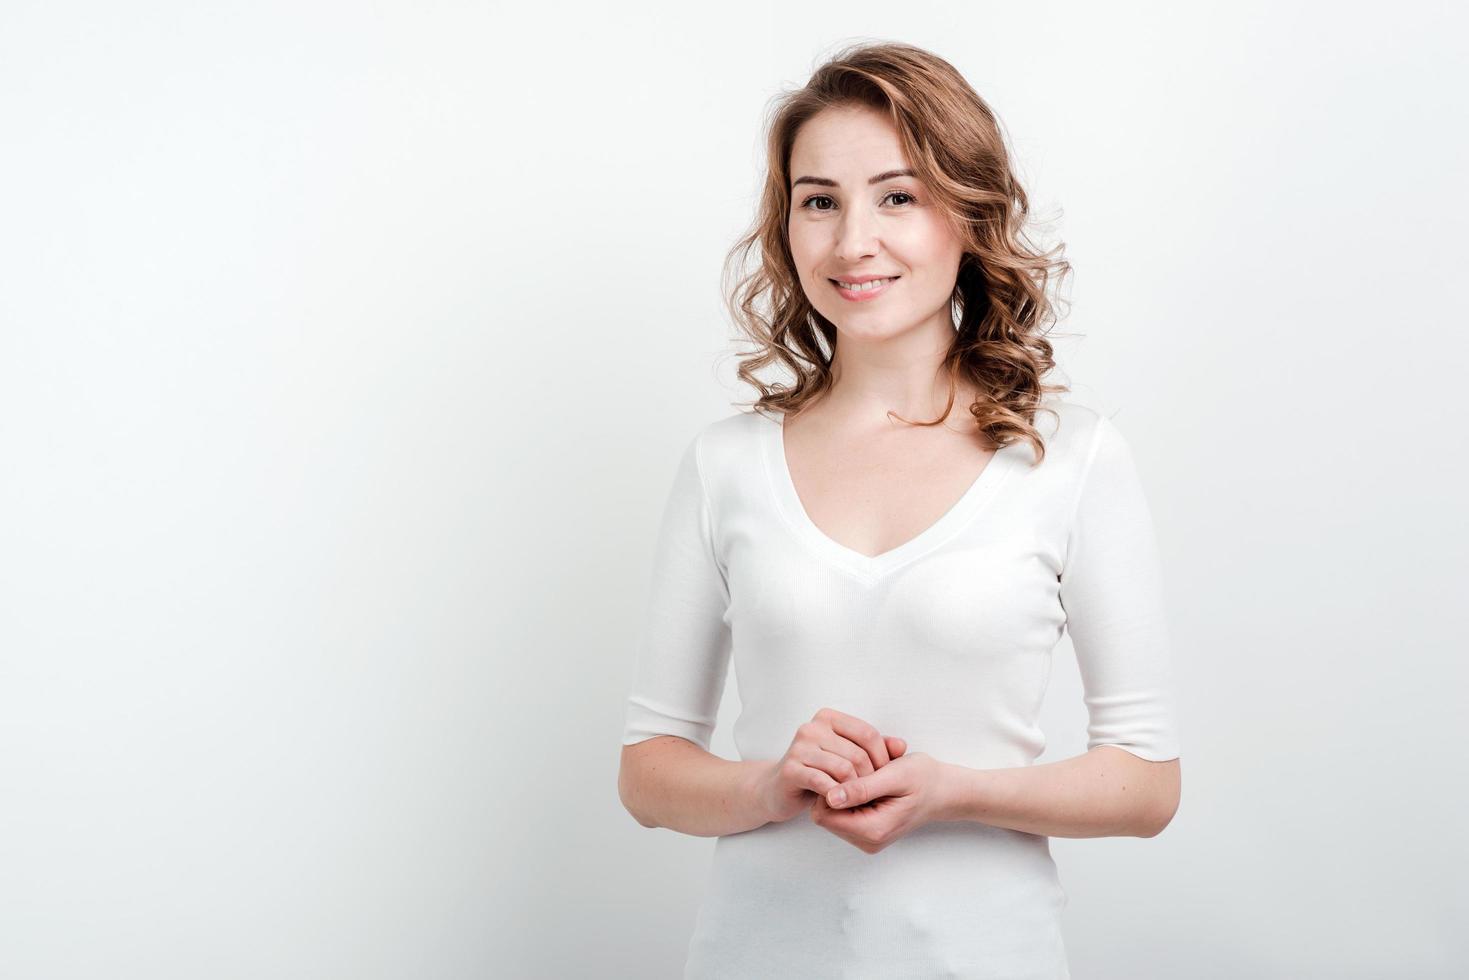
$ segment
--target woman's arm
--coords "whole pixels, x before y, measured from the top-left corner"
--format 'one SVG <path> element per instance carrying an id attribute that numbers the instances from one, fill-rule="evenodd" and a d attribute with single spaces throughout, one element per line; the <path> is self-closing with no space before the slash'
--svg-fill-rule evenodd
<path id="1" fill-rule="evenodd" d="M 717 557 L 710 500 L 706 494 L 700 464 L 700 432 L 685 446 L 664 504 L 654 554 L 649 597 L 640 637 L 636 668 L 626 698 L 618 792 L 624 807 L 645 827 L 666 827 L 697 836 L 715 836 L 749 830 L 768 821 L 754 812 L 757 796 L 746 788 L 756 765 L 726 760 L 709 752 L 730 659 L 732 636 L 724 617 L 730 601 L 726 579 Z"/>
<path id="2" fill-rule="evenodd" d="M 721 758 L 678 736 L 657 736 L 623 748 L 618 782 L 619 796 L 625 808 L 643 827 L 663 827 L 690 835 L 707 837 L 728 835 L 754 829 L 770 821 L 760 810 L 759 795 L 753 788 L 760 774 L 774 763 L 763 761 L 732 761 Z"/>
<path id="3" fill-rule="evenodd" d="M 1155 837 L 1171 822 L 1180 802 L 1181 771 L 1179 758 L 1154 763 L 1115 746 L 1101 745 L 1070 759 L 1033 766 L 984 770 L 946 763 L 937 817 L 942 820 L 970 820 L 1039 835 L 1074 838 L 1113 836 Z"/>
<path id="4" fill-rule="evenodd" d="M 1164 605 L 1161 559 L 1150 509 L 1129 442 L 1106 416 L 1098 416 L 1075 502 L 1059 582 L 1059 597 L 1075 652 L 1088 713 L 1087 753 L 1058 762 L 1029 767 L 960 772 L 955 781 L 961 812 L 977 813 L 986 822 L 1056 837 L 1155 836 L 1171 821 L 1180 801 L 1180 748 L 1174 701 L 1170 639 Z"/>

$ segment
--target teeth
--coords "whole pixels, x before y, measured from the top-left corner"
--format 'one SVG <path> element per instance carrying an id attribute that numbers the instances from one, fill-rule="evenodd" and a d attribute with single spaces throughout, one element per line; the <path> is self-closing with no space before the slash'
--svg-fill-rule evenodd
<path id="1" fill-rule="evenodd" d="M 872 281 L 860 285 L 848 283 L 838 280 L 840 287 L 852 291 L 865 291 L 880 287 L 891 281 L 891 277 Z"/>

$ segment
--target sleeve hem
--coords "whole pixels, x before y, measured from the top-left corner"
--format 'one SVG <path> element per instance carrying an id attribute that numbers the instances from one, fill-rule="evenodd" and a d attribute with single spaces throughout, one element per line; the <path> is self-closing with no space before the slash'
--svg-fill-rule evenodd
<path id="1" fill-rule="evenodd" d="M 669 735 L 682 738 L 693 743 L 706 751 L 710 749 L 714 724 L 694 719 L 679 718 L 636 697 L 629 697 L 625 708 L 626 712 L 622 745 L 631 745 L 661 735 Z"/>
<path id="2" fill-rule="evenodd" d="M 1145 746 L 1114 742 L 1096 742 L 1088 744 L 1088 751 L 1103 746 L 1108 746 L 1124 750 L 1137 757 L 1150 762 L 1167 762 L 1181 758 L 1177 745 Z"/>

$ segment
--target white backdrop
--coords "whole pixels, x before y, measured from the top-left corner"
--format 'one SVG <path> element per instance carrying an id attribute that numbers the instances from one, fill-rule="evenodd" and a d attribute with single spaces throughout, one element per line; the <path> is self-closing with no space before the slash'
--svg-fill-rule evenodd
<path id="1" fill-rule="evenodd" d="M 1077 268 L 1057 342 L 1070 397 L 1111 414 L 1134 446 L 1159 529 L 1179 675 L 1184 791 L 1177 818 L 1157 839 L 1054 840 L 1076 978 L 1454 977 L 1466 969 L 1464 689 L 1465 498 L 1466 246 L 1465 14 L 1448 3 L 1347 4 L 818 4 L 74 3 L 8 1 L 0 19 L 0 976 L 19 978 L 677 977 L 714 842 L 641 827 L 620 807 L 615 787 L 622 714 L 662 498 L 690 434 L 742 399 L 718 292 L 722 255 L 752 217 L 766 101 L 847 41 L 903 39 L 949 58 L 1003 117 L 1026 189 Z M 1062 645 L 1044 713 L 1048 762 L 1083 751 L 1085 718 L 1073 659 Z M 729 757 L 738 690 L 730 683 L 714 749 Z"/>

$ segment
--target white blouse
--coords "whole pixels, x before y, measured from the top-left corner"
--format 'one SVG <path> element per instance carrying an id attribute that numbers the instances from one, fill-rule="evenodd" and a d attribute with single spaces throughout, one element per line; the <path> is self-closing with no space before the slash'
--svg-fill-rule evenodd
<path id="1" fill-rule="evenodd" d="M 1113 744 L 1148 761 L 1179 757 L 1159 559 L 1152 522 L 1129 445 L 1113 423 L 1089 408 L 1055 399 L 1034 420 L 1049 450 L 1038 466 L 1028 442 L 1001 448 L 952 508 L 916 537 L 874 558 L 837 544 L 808 519 L 786 465 L 783 423 L 749 411 L 704 425 L 682 454 L 662 515 L 648 607 L 625 707 L 624 746 L 660 735 L 678 735 L 708 750 L 731 657 L 742 708 L 732 732 L 741 760 L 778 760 L 801 725 L 825 705 L 856 716 L 940 760 L 982 770 L 1030 765 L 1046 745 L 1036 719 L 1048 681 L 1053 649 L 1064 629 L 1071 633 L 1089 714 L 1088 748 Z M 689 946 L 685 977 L 1068 978 L 1060 921 L 1065 898 L 1045 837 L 970 821 L 930 823 L 870 855 L 801 816 L 716 840 L 710 888 Z"/>

